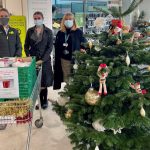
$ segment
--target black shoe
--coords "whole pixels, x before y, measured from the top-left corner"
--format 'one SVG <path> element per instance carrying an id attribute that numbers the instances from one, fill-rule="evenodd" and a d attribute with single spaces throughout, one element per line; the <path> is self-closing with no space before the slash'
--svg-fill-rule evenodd
<path id="1" fill-rule="evenodd" d="M 43 104 L 42 109 L 44 109 L 44 110 L 48 108 L 48 104 Z"/>

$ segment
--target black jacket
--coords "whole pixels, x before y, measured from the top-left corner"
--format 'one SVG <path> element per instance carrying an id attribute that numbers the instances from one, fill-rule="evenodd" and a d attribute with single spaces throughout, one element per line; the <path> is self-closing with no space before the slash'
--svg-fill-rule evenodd
<path id="1" fill-rule="evenodd" d="M 44 29 L 41 41 L 38 41 L 38 42 L 32 38 L 32 34 L 34 33 L 35 27 L 36 26 L 29 28 L 26 35 L 25 44 L 24 46 L 25 50 L 27 56 L 35 56 L 36 58 L 36 60 L 41 60 L 43 61 L 42 68 L 42 79 L 41 86 L 44 87 L 48 87 L 52 85 L 53 79 L 53 74 L 51 64 L 51 59 L 50 55 L 53 47 L 53 38 L 52 31 L 48 28 L 45 26 L 44 25 Z"/>
<path id="2" fill-rule="evenodd" d="M 63 76 L 61 64 L 61 60 L 62 52 L 64 49 L 63 44 L 65 41 L 65 33 L 61 31 L 58 31 L 57 36 L 56 34 L 55 49 L 55 57 L 54 74 L 54 84 L 53 89 L 60 89 L 61 87 L 61 82 L 63 82 Z M 83 33 L 80 29 L 76 29 L 78 30 L 72 31 L 70 32 L 72 47 L 72 52 L 77 51 L 78 51 L 82 48 L 81 43 L 85 43 L 86 41 L 86 40 L 83 35 Z"/>
<path id="3" fill-rule="evenodd" d="M 9 29 L 7 35 L 2 25 L 0 25 L 0 57 L 10 57 L 21 56 L 22 54 L 22 48 L 19 35 L 17 30 L 13 28 L 9 27 Z"/>

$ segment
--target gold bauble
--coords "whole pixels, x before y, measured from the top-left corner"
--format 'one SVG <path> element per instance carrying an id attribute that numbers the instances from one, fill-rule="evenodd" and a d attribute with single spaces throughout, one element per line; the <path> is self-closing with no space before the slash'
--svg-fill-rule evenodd
<path id="1" fill-rule="evenodd" d="M 67 119 L 71 118 L 73 111 L 72 109 L 68 109 L 66 113 L 65 114 L 66 119 Z"/>
<path id="2" fill-rule="evenodd" d="M 85 101 L 90 105 L 96 105 L 99 100 L 100 100 L 100 96 L 99 96 L 97 91 L 92 88 L 91 88 L 86 92 L 85 97 Z"/>
<path id="3" fill-rule="evenodd" d="M 92 41 L 88 41 L 89 48 L 91 49 L 93 45 Z"/>

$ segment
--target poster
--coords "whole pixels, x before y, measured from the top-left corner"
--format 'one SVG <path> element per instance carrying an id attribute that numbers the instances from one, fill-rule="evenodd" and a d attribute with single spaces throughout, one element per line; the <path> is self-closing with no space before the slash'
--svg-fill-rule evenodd
<path id="1" fill-rule="evenodd" d="M 11 16 L 10 18 L 9 25 L 14 28 L 17 29 L 20 36 L 20 39 L 22 44 L 22 48 L 24 48 L 24 44 L 26 35 L 26 20 L 25 16 Z M 22 52 L 22 55 L 24 58 L 25 54 L 24 49 Z"/>
<path id="2" fill-rule="evenodd" d="M 52 4 L 51 0 L 28 0 L 28 11 L 29 17 L 28 15 L 29 19 L 29 25 L 27 26 L 32 27 L 34 25 L 33 18 L 33 16 L 34 12 L 39 11 L 41 11 L 43 13 L 44 17 L 44 24 L 48 27 L 52 29 Z"/>
<path id="3" fill-rule="evenodd" d="M 83 13 L 76 13 L 75 15 L 75 19 L 78 27 L 83 27 L 84 25 L 83 17 Z"/>
<path id="4" fill-rule="evenodd" d="M 16 68 L 0 68 L 0 98 L 19 98 L 19 91 L 18 76 L 18 69 Z"/>

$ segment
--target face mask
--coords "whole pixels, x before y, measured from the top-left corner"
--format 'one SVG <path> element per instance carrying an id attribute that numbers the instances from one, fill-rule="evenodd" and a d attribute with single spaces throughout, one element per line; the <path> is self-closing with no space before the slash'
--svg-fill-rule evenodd
<path id="1" fill-rule="evenodd" d="M 9 20 L 9 18 L 7 17 L 4 17 L 0 18 L 0 24 L 4 26 L 8 24 Z"/>
<path id="2" fill-rule="evenodd" d="M 34 24 L 37 26 L 42 26 L 43 24 L 43 19 L 39 19 L 41 20 L 34 20 Z"/>
<path id="3" fill-rule="evenodd" d="M 73 20 L 65 20 L 64 24 L 66 27 L 67 28 L 72 28 L 73 24 Z"/>

